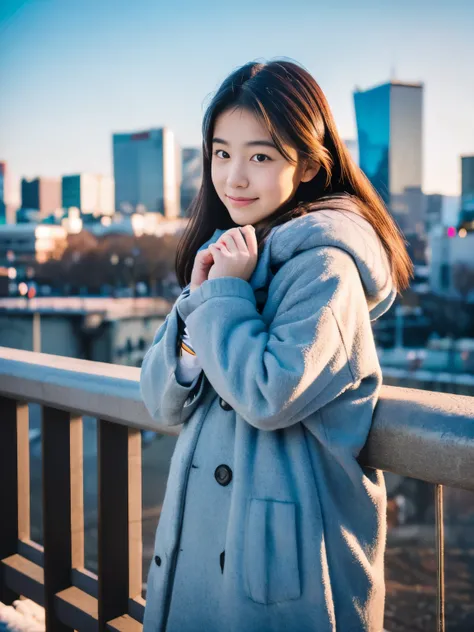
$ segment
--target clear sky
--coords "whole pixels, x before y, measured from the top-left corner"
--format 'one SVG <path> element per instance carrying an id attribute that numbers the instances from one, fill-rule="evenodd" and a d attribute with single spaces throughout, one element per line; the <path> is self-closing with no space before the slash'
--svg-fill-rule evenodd
<path id="1" fill-rule="evenodd" d="M 250 60 L 266 61 L 282 56 L 303 64 L 314 76 L 326 94 L 343 138 L 356 138 L 352 92 L 356 85 L 364 89 L 393 77 L 403 81 L 424 81 L 424 191 L 456 195 L 460 189 L 460 154 L 474 154 L 474 0 L 293 0 L 84 0 L 0 0 L 0 156 L 17 176 L 54 176 L 83 171 L 112 174 L 111 133 L 166 125 L 173 129 L 181 146 L 201 145 L 201 119 L 208 98 L 230 71 Z"/>

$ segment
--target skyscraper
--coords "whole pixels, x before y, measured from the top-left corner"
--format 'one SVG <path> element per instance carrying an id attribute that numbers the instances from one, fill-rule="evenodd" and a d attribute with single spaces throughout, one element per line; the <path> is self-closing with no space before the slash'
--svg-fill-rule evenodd
<path id="1" fill-rule="evenodd" d="M 6 223 L 6 213 L 5 190 L 6 162 L 2 161 L 0 163 L 0 225 Z"/>
<path id="2" fill-rule="evenodd" d="M 113 214 L 115 209 L 114 198 L 114 186 L 112 177 L 100 175 L 83 173 L 82 174 L 68 175 L 63 176 L 62 181 L 62 204 L 63 208 L 77 207 L 83 213 Z"/>
<path id="3" fill-rule="evenodd" d="M 442 226 L 443 195 L 439 194 L 430 194 L 425 196 L 426 198 L 426 230 L 428 234 L 432 229 L 438 226 Z"/>
<path id="4" fill-rule="evenodd" d="M 61 181 L 57 178 L 53 178 L 37 177 L 39 178 L 29 179 L 23 178 L 21 181 L 21 209 L 33 209 L 39 211 L 41 217 L 45 217 L 59 208 L 61 208 Z"/>
<path id="5" fill-rule="evenodd" d="M 357 89 L 354 93 L 354 97 L 359 149 L 359 164 L 388 207 L 402 230 L 409 234 L 423 231 L 424 215 L 424 197 L 422 191 L 422 135 L 423 83 L 404 83 L 393 80 L 387 83 L 362 91 Z"/>
<path id="6" fill-rule="evenodd" d="M 465 223 L 469 224 L 469 229 L 474 230 L 474 155 L 469 156 L 461 156 L 461 212 L 460 219 L 461 223 Z"/>
<path id="7" fill-rule="evenodd" d="M 202 149 L 191 147 L 182 149 L 182 175 L 181 198 L 181 207 L 183 216 L 187 216 L 190 205 L 200 188 L 202 180 Z"/>
<path id="8" fill-rule="evenodd" d="M 159 213 L 168 218 L 174 218 L 180 216 L 181 157 L 181 153 L 172 131 L 166 127 L 144 131 L 113 134 L 113 153 L 116 209 L 130 213 L 141 209 L 150 212 Z"/>

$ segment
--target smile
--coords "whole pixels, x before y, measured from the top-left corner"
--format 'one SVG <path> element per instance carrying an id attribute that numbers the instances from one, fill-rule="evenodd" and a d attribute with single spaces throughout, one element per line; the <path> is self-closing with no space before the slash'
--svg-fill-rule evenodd
<path id="1" fill-rule="evenodd" d="M 250 204 L 256 201 L 259 198 L 243 198 L 237 199 L 239 198 L 233 198 L 229 196 L 227 196 L 228 198 L 234 206 L 245 206 Z"/>

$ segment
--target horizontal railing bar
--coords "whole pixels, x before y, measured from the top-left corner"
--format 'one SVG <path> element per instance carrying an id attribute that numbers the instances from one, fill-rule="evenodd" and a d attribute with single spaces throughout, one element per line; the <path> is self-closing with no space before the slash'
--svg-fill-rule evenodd
<path id="1" fill-rule="evenodd" d="M 142 632 L 143 628 L 142 624 L 127 615 L 125 615 L 108 622 L 107 626 L 107 630 L 110 630 L 114 632 Z"/>
<path id="2" fill-rule="evenodd" d="M 368 439 L 359 459 L 363 463 L 371 467 L 432 483 L 461 488 L 474 491 L 474 397 L 406 388 L 383 386 L 374 413 L 374 419 Z"/>
<path id="3" fill-rule="evenodd" d="M 78 630 L 86 632 L 95 632 L 99 629 L 98 620 L 98 600 L 74 586 L 73 586 L 56 593 L 54 600 L 54 604 L 56 615 L 61 622 L 73 630 Z"/>
<path id="4" fill-rule="evenodd" d="M 43 547 L 39 544 L 33 541 L 29 540 L 18 540 L 18 552 L 21 556 L 38 565 L 39 566 L 43 567 L 44 563 L 44 551 Z"/>
<path id="5" fill-rule="evenodd" d="M 133 599 L 129 599 L 128 608 L 128 614 L 134 619 L 142 623 L 143 623 L 144 614 L 145 606 L 146 601 L 140 596 Z"/>
<path id="6" fill-rule="evenodd" d="M 465 396 L 384 385 L 381 389 L 370 434 L 359 460 L 365 465 L 430 482 L 474 491 L 474 398 Z M 167 428 L 153 422 L 142 403 L 139 388 L 140 369 L 23 351 L 0 347 L 0 395 L 37 402 L 112 421 L 132 427 L 144 428 L 167 434 L 179 434 L 180 426 Z"/>
<path id="7" fill-rule="evenodd" d="M 162 426 L 158 428 L 149 415 L 141 399 L 139 388 L 139 368 L 90 361 L 8 348 L 0 346 L 0 394 L 11 398 L 45 405 L 83 415 L 87 415 L 139 428 L 145 428 L 173 435 L 179 434 L 179 428 Z"/>
<path id="8" fill-rule="evenodd" d="M 15 554 L 7 558 L 4 558 L 0 563 L 5 583 L 14 593 L 25 596 L 40 605 L 44 607 L 44 572 L 42 568 L 36 564 L 18 554 Z"/>
<path id="9" fill-rule="evenodd" d="M 71 573 L 72 585 L 77 588 L 93 597 L 97 599 L 98 597 L 98 579 L 97 575 L 86 569 L 77 569 L 73 568 Z"/>

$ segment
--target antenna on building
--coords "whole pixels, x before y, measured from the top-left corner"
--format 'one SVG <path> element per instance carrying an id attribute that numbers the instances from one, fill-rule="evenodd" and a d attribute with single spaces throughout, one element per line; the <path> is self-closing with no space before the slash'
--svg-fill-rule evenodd
<path id="1" fill-rule="evenodd" d="M 396 81 L 396 68 L 395 63 L 392 63 L 390 70 L 390 80 L 392 81 Z"/>

